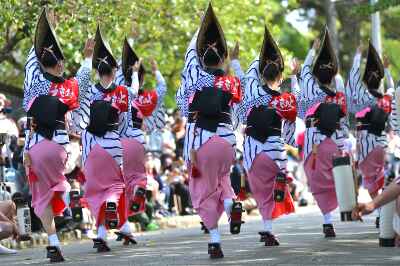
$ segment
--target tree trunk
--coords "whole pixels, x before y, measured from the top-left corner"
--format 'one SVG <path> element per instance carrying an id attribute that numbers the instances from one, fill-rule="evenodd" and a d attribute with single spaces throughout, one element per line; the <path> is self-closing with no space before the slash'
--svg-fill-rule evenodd
<path id="1" fill-rule="evenodd" d="M 327 25 L 329 29 L 332 42 L 334 48 L 336 52 L 338 57 L 339 57 L 339 44 L 337 28 L 336 24 L 337 20 L 337 13 L 335 5 L 331 0 L 324 0 L 323 3 L 324 8 L 327 20 Z"/>

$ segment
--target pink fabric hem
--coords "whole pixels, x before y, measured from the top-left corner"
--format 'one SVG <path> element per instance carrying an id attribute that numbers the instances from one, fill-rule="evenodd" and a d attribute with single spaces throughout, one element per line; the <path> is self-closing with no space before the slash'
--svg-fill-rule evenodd
<path id="1" fill-rule="evenodd" d="M 189 184 L 189 188 L 193 206 L 196 210 L 207 228 L 211 229 L 217 227 L 218 221 L 224 210 L 223 201 L 226 199 L 235 197 L 230 181 L 230 168 L 234 159 L 234 152 L 230 143 L 218 136 L 214 136 L 199 148 L 197 152 L 197 168 L 199 169 L 201 176 L 195 178 L 190 176 Z"/>

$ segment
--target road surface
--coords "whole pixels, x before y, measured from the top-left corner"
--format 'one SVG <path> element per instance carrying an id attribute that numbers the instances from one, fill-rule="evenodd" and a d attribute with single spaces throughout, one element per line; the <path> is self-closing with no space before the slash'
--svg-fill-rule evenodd
<path id="1" fill-rule="evenodd" d="M 322 235 L 321 217 L 316 206 L 301 209 L 297 214 L 282 218 L 274 223 L 274 229 L 282 243 L 280 247 L 265 247 L 259 240 L 258 231 L 262 228 L 262 224 L 257 217 L 251 217 L 243 227 L 241 235 L 230 235 L 226 224 L 221 226 L 222 236 L 222 246 L 226 258 L 219 260 L 208 260 L 207 249 L 208 236 L 202 234 L 199 227 L 183 229 L 170 229 L 151 233 L 141 234 L 137 236 L 139 242 L 137 246 L 123 247 L 113 240 L 109 241 L 113 252 L 99 255 L 95 253 L 91 241 L 72 242 L 64 245 L 62 249 L 67 261 L 56 265 L 111 265 L 115 266 L 130 265 L 285 265 L 400 265 L 400 249 L 392 248 L 381 248 L 377 246 L 377 230 L 374 225 L 374 216 L 367 217 L 363 223 L 338 223 L 338 214 L 335 215 L 337 238 L 333 240 L 324 239 Z M 0 256 L 0 265 L 44 265 L 49 264 L 45 258 L 44 248 L 34 248 L 20 251 L 18 255 Z"/>

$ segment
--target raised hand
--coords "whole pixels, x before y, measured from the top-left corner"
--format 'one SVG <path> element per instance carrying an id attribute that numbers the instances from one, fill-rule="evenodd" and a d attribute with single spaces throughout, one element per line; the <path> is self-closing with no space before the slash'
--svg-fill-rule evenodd
<path id="1" fill-rule="evenodd" d="M 57 23 L 56 15 L 55 14 L 54 10 L 48 10 L 47 14 L 47 18 L 49 22 L 52 26 L 54 28 L 56 27 Z"/>
<path id="2" fill-rule="evenodd" d="M 238 40 L 235 44 L 234 48 L 232 49 L 230 49 L 229 54 L 231 60 L 238 59 L 239 59 L 239 55 L 240 49 Z"/>
<path id="3" fill-rule="evenodd" d="M 390 62 L 389 58 L 385 55 L 383 57 L 383 62 L 384 68 L 389 68 L 390 66 Z"/>
<path id="4" fill-rule="evenodd" d="M 95 42 L 93 38 L 88 38 L 85 44 L 85 46 L 83 52 L 85 58 L 92 58 L 94 49 Z"/>
<path id="5" fill-rule="evenodd" d="M 157 63 L 154 58 L 151 58 L 150 60 L 151 68 L 154 75 L 158 69 L 158 67 Z"/>
<path id="6" fill-rule="evenodd" d="M 321 43 L 319 39 L 320 38 L 316 38 L 313 43 L 312 49 L 313 47 L 314 50 L 318 50 L 320 46 L 320 42 Z"/>
<path id="7" fill-rule="evenodd" d="M 356 53 L 358 54 L 362 54 L 363 48 L 363 44 L 362 46 L 361 42 L 357 48 Z"/>
<path id="8" fill-rule="evenodd" d="M 291 61 L 289 66 L 290 66 L 292 76 L 293 75 L 297 75 L 300 70 L 301 65 L 300 64 L 300 63 L 297 58 L 293 58 Z"/>

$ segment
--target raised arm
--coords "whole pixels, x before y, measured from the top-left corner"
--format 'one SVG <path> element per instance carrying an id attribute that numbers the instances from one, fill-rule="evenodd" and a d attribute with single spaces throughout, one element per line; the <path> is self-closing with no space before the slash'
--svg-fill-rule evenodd
<path id="1" fill-rule="evenodd" d="M 314 48 L 315 44 L 312 49 L 309 52 L 304 62 L 301 72 L 301 89 L 302 87 L 301 96 L 302 98 L 307 101 L 311 101 L 317 97 L 319 96 L 319 94 L 323 93 L 320 89 L 318 83 L 314 77 L 312 73 L 312 66 L 313 60 L 315 56 L 316 50 L 315 48 Z"/>
<path id="2" fill-rule="evenodd" d="M 38 76 L 42 73 L 39 61 L 37 59 L 34 48 L 33 46 L 30 50 L 26 61 L 25 68 L 24 90 L 30 87 L 33 81 L 38 78 Z"/>
<path id="3" fill-rule="evenodd" d="M 396 96 L 396 91 L 394 82 L 389 69 L 390 63 L 387 57 L 384 57 L 385 77 L 386 77 L 387 85 L 387 89 L 386 93 L 392 97 L 392 101 L 391 104 L 392 110 L 389 116 L 389 120 L 388 121 L 391 128 L 396 134 L 400 134 L 400 128 L 397 111 L 398 112 L 399 111 L 397 107 L 396 100 L 397 94 Z"/>
<path id="4" fill-rule="evenodd" d="M 268 105 L 271 99 L 272 99 L 271 95 L 263 93 L 263 89 L 259 79 L 258 73 L 259 59 L 253 61 L 249 68 L 244 77 L 245 83 L 245 91 L 243 101 L 239 105 L 237 109 L 237 114 L 241 123 L 246 124 L 247 120 L 247 115 L 251 108 L 255 106 L 264 105 Z"/>
<path id="5" fill-rule="evenodd" d="M 156 79 L 157 83 L 156 88 L 158 99 L 156 108 L 159 108 L 162 104 L 164 101 L 165 96 L 167 92 L 167 85 L 165 80 L 163 76 L 159 70 L 156 62 L 153 58 L 151 61 L 152 71 Z"/>
<path id="6" fill-rule="evenodd" d="M 349 110 L 350 112 L 355 113 L 363 109 L 368 106 L 370 106 L 376 103 L 376 99 L 372 96 L 364 86 L 362 81 L 361 74 L 360 66 L 361 62 L 361 48 L 359 47 L 354 58 L 349 78 L 347 92 L 346 91 Z"/>
<path id="7" fill-rule="evenodd" d="M 35 89 L 34 91 L 32 87 L 35 82 L 37 86 L 38 85 L 39 77 L 42 73 L 39 61 L 37 59 L 34 48 L 33 46 L 30 50 L 26 61 L 25 68 L 24 73 L 25 71 L 24 86 L 24 92 L 23 107 L 27 112 L 29 102 L 36 96 L 35 93 Z M 44 78 L 40 79 L 43 80 Z"/>

